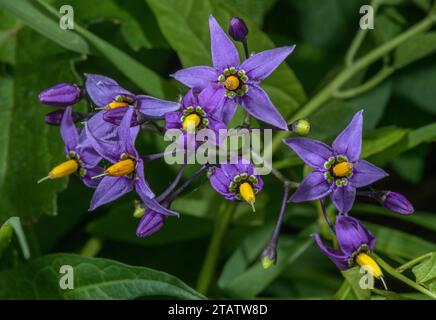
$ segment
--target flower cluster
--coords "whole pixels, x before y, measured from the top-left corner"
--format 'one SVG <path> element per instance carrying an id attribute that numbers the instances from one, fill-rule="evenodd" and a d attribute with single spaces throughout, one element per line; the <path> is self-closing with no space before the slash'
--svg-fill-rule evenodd
<path id="1" fill-rule="evenodd" d="M 288 125 L 260 85 L 292 52 L 296 46 L 290 46 L 249 54 L 247 46 L 248 28 L 242 19 L 234 18 L 230 20 L 229 33 L 234 40 L 242 43 L 246 52 L 246 59 L 241 61 L 236 46 L 211 15 L 209 21 L 211 44 L 212 66 L 195 66 L 177 71 L 172 76 L 188 87 L 186 94 L 178 101 L 167 101 L 131 92 L 122 87 L 114 80 L 101 75 L 87 74 L 84 88 L 75 84 L 61 83 L 41 92 L 39 96 L 41 103 L 62 108 L 47 114 L 45 118 L 46 123 L 60 126 L 61 135 L 65 145 L 66 160 L 52 169 L 43 180 L 61 178 L 75 173 L 87 187 L 96 188 L 90 206 L 91 211 L 134 191 L 140 200 L 135 211 L 135 217 L 141 218 L 137 230 L 138 237 L 148 236 L 163 228 L 167 216 L 179 216 L 178 212 L 171 210 L 172 201 L 197 177 L 207 171 L 211 187 L 227 200 L 247 202 L 254 210 L 257 194 L 262 190 L 264 181 L 256 172 L 254 164 L 241 157 L 232 158 L 230 162 L 204 165 L 178 188 L 185 166 L 183 164 L 172 184 L 157 197 L 147 182 L 145 164 L 164 155 L 142 155 L 135 146 L 138 134 L 147 132 L 148 125 L 159 127 L 158 121 L 164 121 L 166 129 L 177 129 L 182 132 L 181 138 L 202 129 L 209 129 L 217 133 L 227 128 L 239 104 L 244 109 L 247 118 L 253 117 L 273 127 L 305 136 L 310 132 L 310 123 L 303 118 Z M 284 189 L 283 200 L 277 224 L 272 238 L 262 255 L 264 266 L 269 267 L 276 262 L 276 248 L 286 207 L 290 202 L 321 201 L 325 216 L 324 201 L 329 197 L 339 213 L 331 227 L 338 244 L 337 248 L 326 248 L 318 234 L 313 235 L 316 242 L 324 253 L 342 270 L 357 265 L 371 267 L 374 277 L 381 278 L 382 272 L 371 256 L 375 243 L 375 237 L 355 218 L 348 216 L 358 195 L 374 199 L 390 210 L 404 214 L 411 214 L 414 208 L 405 197 L 395 192 L 374 190 L 371 185 L 388 175 L 384 170 L 360 158 L 362 146 L 363 111 L 359 111 L 344 130 L 340 133 L 330 146 L 320 141 L 302 137 L 294 137 L 283 141 L 312 169 L 300 183 L 291 181 L 275 168 L 272 172 L 283 184 Z M 73 112 L 73 106 L 86 97 L 92 104 L 89 113 Z M 296 191 L 291 194 L 290 190 L 295 187 Z M 220 144 L 221 140 L 213 143 Z M 362 188 L 370 189 L 357 191 Z"/>

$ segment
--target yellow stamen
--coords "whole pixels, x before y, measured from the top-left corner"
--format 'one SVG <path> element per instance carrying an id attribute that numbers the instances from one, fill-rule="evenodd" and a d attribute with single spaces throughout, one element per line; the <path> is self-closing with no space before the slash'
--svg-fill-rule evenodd
<path id="1" fill-rule="evenodd" d="M 125 159 L 127 160 L 122 160 L 114 164 L 105 170 L 105 174 L 109 175 L 110 176 L 120 176 L 127 175 L 131 173 L 135 170 L 135 162 L 131 159 Z"/>
<path id="2" fill-rule="evenodd" d="M 108 104 L 105 108 L 107 110 L 113 109 L 121 107 L 125 107 L 129 105 L 127 102 L 112 102 Z"/>
<path id="3" fill-rule="evenodd" d="M 246 182 L 243 182 L 239 187 L 239 191 L 243 199 L 252 206 L 253 212 L 255 212 L 255 208 L 254 205 L 255 201 L 255 197 L 253 189 L 250 183 Z"/>
<path id="4" fill-rule="evenodd" d="M 194 113 L 187 116 L 184 120 L 182 125 L 184 130 L 191 132 L 195 130 L 197 128 L 201 121 L 201 119 L 198 115 Z"/>
<path id="5" fill-rule="evenodd" d="M 79 169 L 79 165 L 77 161 L 75 160 L 68 160 L 64 162 L 55 167 L 49 172 L 48 176 L 41 179 L 37 182 L 39 183 L 48 179 L 55 179 L 64 177 L 70 175 L 75 172 Z"/>
<path id="6" fill-rule="evenodd" d="M 225 88 L 232 91 L 236 90 L 239 87 L 240 83 L 240 82 L 237 76 L 232 75 L 228 77 L 227 77 L 224 83 Z"/>
<path id="7" fill-rule="evenodd" d="M 353 167 L 352 163 L 346 162 L 340 162 L 333 167 L 333 174 L 338 177 L 344 177 L 352 173 L 352 169 Z"/>
<path id="8" fill-rule="evenodd" d="M 356 263 L 360 265 L 360 266 L 364 266 L 368 268 L 370 273 L 376 278 L 380 278 L 383 274 L 380 268 L 376 262 L 368 255 L 364 253 L 361 253 L 357 255 L 356 259 Z"/>

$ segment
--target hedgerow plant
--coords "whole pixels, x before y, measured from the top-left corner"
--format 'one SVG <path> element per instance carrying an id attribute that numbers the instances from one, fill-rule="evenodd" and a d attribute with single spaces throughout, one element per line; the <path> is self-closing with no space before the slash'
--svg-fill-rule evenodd
<path id="1" fill-rule="evenodd" d="M 372 3 L 382 24 L 391 14 L 410 6 L 420 8 L 421 20 L 413 26 L 371 39 L 371 30 L 360 29 L 345 54 L 345 61 L 311 98 L 307 98 L 300 83 L 285 61 L 304 60 L 308 47 L 302 40 L 293 46 L 284 38 L 284 46 L 272 48 L 272 41 L 256 27 L 264 15 L 246 14 L 249 4 L 234 5 L 247 19 L 233 17 L 233 6 L 225 1 L 149 1 L 138 6 L 156 18 L 164 51 L 176 51 L 183 67 L 166 72 L 152 71 L 153 64 L 163 59 L 158 51 L 142 64 L 121 50 L 119 43 L 127 42 L 133 51 L 157 45 L 147 37 L 134 17 L 135 5 L 119 11 L 117 1 L 109 1 L 101 6 L 110 13 L 117 12 L 122 22 L 122 39 L 103 39 L 76 22 L 74 30 L 60 31 L 52 23 L 58 14 L 54 5 L 41 0 L 34 4 L 21 0 L 13 3 L 0 1 L 0 9 L 15 15 L 22 23 L 9 16 L 4 28 L 18 43 L 5 42 L 11 52 L 0 57 L 14 72 L 14 79 L 48 59 L 58 79 L 37 77 L 51 72 L 42 68 L 31 81 L 17 82 L 21 91 L 12 86 L 7 67 L 1 83 L 5 92 L 15 97 L 25 89 L 32 100 L 57 109 L 48 112 L 42 106 L 27 106 L 38 111 L 20 113 L 24 108 L 7 107 L 7 128 L 3 181 L 15 181 L 4 190 L 2 210 L 6 210 L 0 231 L 0 254 L 4 252 L 0 298 L 135 298 L 155 295 L 191 299 L 211 297 L 253 298 L 265 294 L 281 298 L 279 286 L 294 281 L 302 286 L 300 298 L 320 293 L 323 279 L 334 279 L 333 288 L 328 288 L 329 297 L 368 299 L 372 297 L 399 298 L 403 296 L 436 298 L 434 243 L 396 229 L 395 219 L 434 231 L 434 215 L 418 212 L 406 197 L 410 190 L 394 191 L 387 172 L 393 170 L 404 176 L 397 161 L 405 151 L 417 152 L 417 146 L 436 137 L 435 123 L 407 130 L 394 127 L 375 129 L 393 91 L 390 77 L 399 70 L 433 53 L 435 47 L 432 29 L 436 21 L 435 6 L 430 0 L 408 4 L 377 0 Z M 130 246 L 146 246 L 139 251 L 146 256 L 141 264 L 174 273 L 190 284 L 196 281 L 196 291 L 172 275 L 144 267 L 131 267 L 115 261 L 137 261 L 128 252 Z M 262 152 L 256 148 L 254 137 L 248 145 L 248 159 L 238 143 L 236 150 L 223 149 L 234 136 L 244 136 L 263 134 Z M 87 287 L 85 291 L 59 290 L 59 270 L 65 265 L 71 266 L 75 276 L 74 288 Z M 77 227 L 84 224 L 92 235 L 77 254 L 38 255 L 56 252 L 56 243 L 68 251 L 77 251 Z M 28 43 L 34 36 L 38 39 L 37 46 L 49 48 L 30 59 L 16 44 Z M 201 264 L 194 273 L 177 270 L 191 254 Z M 89 60 L 76 63 L 77 73 L 68 69 L 74 58 L 62 56 L 69 51 L 79 52 Z M 91 21 L 101 13 L 86 12 L 87 5 L 78 1 L 77 8 L 85 21 Z M 170 262 L 159 265 L 160 246 L 174 245 L 169 251 Z M 22 151 L 25 156 L 16 169 L 8 169 L 7 163 Z M 15 245 L 10 245 L 14 231 L 24 254 L 24 260 L 17 258 Z M 182 9 L 187 4 L 198 9 L 194 28 L 191 24 L 191 15 Z M 70 184 L 61 194 L 60 208 L 56 211 L 56 193 L 63 189 L 68 176 L 72 177 Z M 111 250 L 111 241 L 125 248 L 119 259 Z M 95 211 L 104 216 L 87 224 L 87 211 Z M 60 214 L 49 220 L 38 219 L 40 212 Z M 378 213 L 379 224 L 369 223 L 365 216 Z M 176 132 L 170 149 L 165 141 L 169 132 Z M 319 252 L 329 258 L 341 272 L 334 271 Z M 323 274 L 314 285 L 306 281 L 317 273 Z M 104 283 L 118 280 L 123 291 Z M 119 70 L 98 66 L 103 59 Z M 287 274 L 299 264 L 301 276 Z M 211 233 L 208 247 L 201 246 L 201 241 Z M 278 1 L 275 6 L 291 6 L 292 1 Z M 40 18 L 41 23 L 34 24 L 28 13 Z M 229 25 L 226 33 L 215 17 Z M 32 188 L 17 194 L 21 187 L 30 183 Z M 78 182 L 91 190 L 92 196 L 87 200 L 87 192 Z M 203 35 L 209 19 L 209 38 Z M 63 143 L 63 150 L 57 143 L 57 131 Z M 23 26 L 22 22 L 43 35 L 37 34 Z M 19 139 L 16 152 L 9 151 Z M 42 269 L 41 279 L 32 275 Z M 11 176 L 10 170 L 20 172 L 19 176 Z M 65 246 L 66 236 L 74 240 Z M 53 224 L 59 225 L 59 231 L 53 231 Z M 148 258 L 157 251 L 156 260 Z M 95 258 L 96 254 L 113 260 Z M 405 274 L 411 268 L 414 277 Z"/>

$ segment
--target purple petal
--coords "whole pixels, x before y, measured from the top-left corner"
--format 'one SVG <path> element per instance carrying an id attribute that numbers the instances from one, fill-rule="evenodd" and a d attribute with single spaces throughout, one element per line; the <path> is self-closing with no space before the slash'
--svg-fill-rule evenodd
<path id="1" fill-rule="evenodd" d="M 271 74 L 293 51 L 296 45 L 278 48 L 273 49 L 264 51 L 256 54 L 250 57 L 242 63 L 240 68 L 244 70 L 251 81 L 259 82 L 263 80 Z"/>
<path id="2" fill-rule="evenodd" d="M 119 147 L 118 141 L 114 140 L 97 139 L 94 135 L 90 128 L 89 121 L 85 125 L 85 129 L 87 140 L 95 151 L 99 154 L 104 158 L 114 163 L 119 161 L 121 153 Z M 113 125 L 103 120 L 108 126 L 113 126 Z M 114 129 L 116 133 L 119 130 Z M 115 128 L 119 128 L 116 125 Z"/>
<path id="3" fill-rule="evenodd" d="M 183 110 L 190 106 L 195 107 L 199 104 L 198 101 L 196 94 L 195 94 L 197 90 L 195 89 L 190 89 L 183 97 L 181 101 L 181 106 L 182 110 Z"/>
<path id="4" fill-rule="evenodd" d="M 166 113 L 175 111 L 179 109 L 180 107 L 178 103 L 157 99 L 149 96 L 141 95 L 137 97 L 137 104 L 139 111 L 147 117 L 155 119 L 159 119 L 163 118 Z"/>
<path id="5" fill-rule="evenodd" d="M 242 105 L 251 115 L 257 119 L 272 125 L 283 130 L 287 131 L 288 127 L 286 122 L 270 100 L 267 94 L 263 89 L 256 85 L 250 85 L 248 91 L 242 98 Z"/>
<path id="6" fill-rule="evenodd" d="M 213 82 L 217 82 L 218 76 L 217 72 L 214 68 L 205 66 L 199 66 L 193 67 L 183 69 L 178 71 L 171 76 L 183 84 L 190 88 L 197 88 L 201 90 L 206 87 Z"/>
<path id="7" fill-rule="evenodd" d="M 207 87 L 201 91 L 198 97 L 198 103 L 203 109 L 207 114 L 213 114 L 217 112 L 222 108 L 226 100 L 225 94 L 225 90 L 222 86 L 218 86 L 213 84 Z"/>
<path id="8" fill-rule="evenodd" d="M 61 135 L 65 145 L 66 153 L 70 151 L 75 151 L 75 149 L 78 143 L 79 139 L 79 135 L 76 127 L 73 121 L 72 116 L 72 107 L 67 107 L 62 118 L 61 126 L 60 127 Z"/>
<path id="9" fill-rule="evenodd" d="M 149 236 L 160 230 L 164 225 L 165 221 L 165 216 L 159 213 L 155 212 L 151 210 L 147 210 L 144 215 L 141 219 L 135 234 L 139 237 L 144 238 Z"/>
<path id="10" fill-rule="evenodd" d="M 126 112 L 121 123 L 119 127 L 119 139 L 120 149 L 118 152 L 124 153 L 128 153 L 130 155 L 137 157 L 138 154 L 134 146 L 137 135 L 139 132 L 140 128 L 139 126 L 131 127 L 131 123 L 134 112 L 133 108 L 129 108 Z"/>
<path id="11" fill-rule="evenodd" d="M 165 115 L 165 121 L 166 129 L 181 129 L 182 127 L 181 118 L 183 114 L 179 112 L 170 112 Z"/>
<path id="12" fill-rule="evenodd" d="M 316 200 L 320 199 L 326 196 L 331 192 L 332 188 L 332 184 L 328 183 L 325 178 L 323 173 L 316 171 L 311 172 L 303 179 L 298 188 L 293 194 L 289 200 L 289 202 L 300 202 Z"/>
<path id="13" fill-rule="evenodd" d="M 378 167 L 364 160 L 359 160 L 354 164 L 353 169 L 353 174 L 350 180 L 353 186 L 357 188 L 366 186 L 371 184 L 389 175 L 385 171 Z"/>
<path id="14" fill-rule="evenodd" d="M 100 107 L 104 107 L 115 100 L 118 95 L 125 96 L 135 100 L 135 95 L 118 85 L 118 83 L 112 79 L 101 75 L 90 74 L 86 74 L 86 91 L 89 96 L 96 105 Z"/>
<path id="15" fill-rule="evenodd" d="M 331 195 L 331 199 L 333 203 L 337 209 L 340 213 L 345 214 L 349 212 L 353 206 L 356 194 L 356 188 L 348 184 L 347 186 L 341 187 L 336 187 L 333 191 Z"/>
<path id="16" fill-rule="evenodd" d="M 232 200 L 236 200 L 233 193 L 229 192 L 228 186 L 232 181 L 232 179 L 229 179 L 227 175 L 223 174 L 223 172 L 222 168 L 220 168 L 214 167 L 216 168 L 211 168 L 210 183 L 214 190 L 228 199 Z"/>
<path id="17" fill-rule="evenodd" d="M 95 167 L 93 168 L 87 168 L 86 171 L 87 171 L 84 177 L 81 177 L 81 179 L 85 185 L 91 188 L 96 188 L 99 184 L 100 182 L 103 178 L 92 179 L 92 177 L 102 174 L 104 171 L 104 169 L 100 167 Z"/>
<path id="18" fill-rule="evenodd" d="M 333 156 L 333 152 L 331 148 L 325 144 L 319 141 L 311 139 L 298 137 L 300 138 L 291 138 L 282 141 L 286 144 L 309 166 L 314 169 L 324 170 L 324 164 L 329 158 Z"/>
<path id="19" fill-rule="evenodd" d="M 174 216 L 179 217 L 179 213 L 175 211 L 166 208 L 160 204 L 159 203 L 155 198 L 150 198 L 146 197 L 140 193 L 137 185 L 136 190 L 137 192 L 140 196 L 146 207 L 158 213 L 162 214 L 166 216 Z"/>
<path id="20" fill-rule="evenodd" d="M 362 142 L 363 110 L 356 113 L 352 120 L 344 130 L 337 136 L 332 145 L 333 148 L 336 154 L 348 156 L 347 157 L 349 161 L 354 162 L 360 158 Z"/>
<path id="21" fill-rule="evenodd" d="M 211 42 L 211 49 L 213 66 L 216 68 L 221 70 L 225 68 L 232 67 L 237 67 L 240 63 L 239 54 L 234 44 L 222 29 L 219 25 L 215 18 L 211 15 L 209 19 L 209 23 Z"/>
<path id="22" fill-rule="evenodd" d="M 149 186 L 145 178 L 144 171 L 144 165 L 142 160 L 138 158 L 137 163 L 136 171 L 137 177 L 135 183 L 138 193 L 142 194 L 144 197 L 153 198 L 156 196 Z"/>
<path id="23" fill-rule="evenodd" d="M 104 120 L 105 111 L 99 111 L 86 122 L 86 126 L 87 126 L 89 131 L 95 139 L 99 140 L 114 141 L 118 141 L 118 125 L 113 124 L 108 122 Z"/>
<path id="24" fill-rule="evenodd" d="M 228 124 L 232 119 L 235 114 L 238 105 L 237 104 L 233 99 L 225 98 L 221 107 L 216 109 L 213 114 L 213 116 L 217 119 L 222 121 L 226 124 Z M 223 89 L 223 93 L 224 95 L 224 91 Z"/>
<path id="25" fill-rule="evenodd" d="M 373 234 L 368 230 L 365 227 L 358 219 L 348 216 L 341 215 L 336 218 L 335 228 L 337 240 L 342 251 L 347 255 L 351 256 L 357 251 L 364 245 L 367 245 L 371 252 L 374 248 L 375 242 L 375 238 Z"/>
<path id="26" fill-rule="evenodd" d="M 323 243 L 319 235 L 317 234 L 313 234 L 310 236 L 312 236 L 323 253 L 327 255 L 331 261 L 335 263 L 340 270 L 345 270 L 349 268 L 348 261 L 349 257 L 343 253 L 341 251 L 326 247 Z"/>
<path id="27" fill-rule="evenodd" d="M 124 195 L 132 190 L 133 184 L 132 180 L 124 176 L 118 177 L 107 176 L 102 179 L 94 193 L 89 210 L 91 211 L 102 205 L 117 199 Z"/>

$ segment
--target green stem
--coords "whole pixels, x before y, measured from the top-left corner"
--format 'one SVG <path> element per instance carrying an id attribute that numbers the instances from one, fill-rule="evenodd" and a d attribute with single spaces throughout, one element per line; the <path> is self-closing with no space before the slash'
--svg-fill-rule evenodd
<path id="1" fill-rule="evenodd" d="M 333 93 L 333 97 L 341 99 L 349 99 L 360 95 L 367 92 L 382 82 L 386 79 L 393 74 L 396 69 L 393 67 L 385 67 L 373 77 L 369 80 L 363 84 L 357 87 L 344 91 L 337 91 Z"/>
<path id="2" fill-rule="evenodd" d="M 432 299 L 436 299 L 436 294 L 430 291 L 416 283 L 400 273 L 394 268 L 390 266 L 390 265 L 377 255 L 374 253 L 370 254 L 380 266 L 380 267 L 393 277 L 399 280 L 413 288 L 418 291 L 432 298 Z"/>
<path id="3" fill-rule="evenodd" d="M 424 255 L 418 257 L 402 265 L 395 270 L 400 273 L 401 273 L 408 269 L 409 269 L 418 263 L 430 257 L 435 253 L 431 252 Z"/>
<path id="4" fill-rule="evenodd" d="M 333 93 L 338 91 L 340 87 L 349 81 L 350 79 L 363 70 L 412 37 L 430 28 L 436 22 L 436 15 L 432 14 L 427 17 L 406 31 L 370 52 L 361 58 L 352 65 L 344 69 L 327 85 L 322 89 L 298 112 L 289 119 L 289 123 L 306 117 L 315 111 L 328 101 L 333 97 Z M 272 144 L 272 152 L 275 153 L 282 144 L 281 140 L 287 137 L 288 132 L 279 132 L 274 138 Z"/>
<path id="5" fill-rule="evenodd" d="M 204 262 L 203 263 L 197 285 L 197 291 L 205 295 L 207 294 L 215 274 L 216 269 L 216 265 L 220 254 L 222 243 L 228 227 L 229 226 L 237 207 L 237 202 L 224 202 L 222 208 L 225 210 L 220 210 L 212 235 Z"/>

